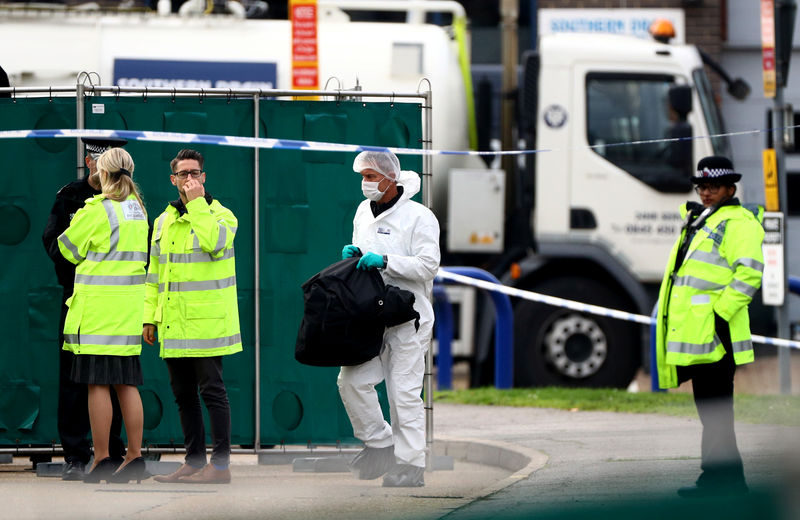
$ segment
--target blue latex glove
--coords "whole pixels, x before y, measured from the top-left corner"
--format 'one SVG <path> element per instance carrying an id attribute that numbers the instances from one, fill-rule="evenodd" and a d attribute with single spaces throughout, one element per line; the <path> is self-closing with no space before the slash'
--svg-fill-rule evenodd
<path id="1" fill-rule="evenodd" d="M 365 270 L 383 268 L 385 264 L 384 263 L 383 256 L 372 252 L 368 252 L 361 258 L 357 264 L 357 268 L 360 269 Z"/>
<path id="2" fill-rule="evenodd" d="M 342 250 L 342 260 L 349 258 L 360 255 L 360 249 L 354 245 L 350 244 L 345 246 Z"/>

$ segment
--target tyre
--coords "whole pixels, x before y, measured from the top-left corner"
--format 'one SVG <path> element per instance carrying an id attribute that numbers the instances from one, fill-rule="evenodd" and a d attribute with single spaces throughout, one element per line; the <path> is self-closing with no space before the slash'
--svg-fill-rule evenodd
<path id="1" fill-rule="evenodd" d="M 494 355 L 494 348 L 492 347 L 491 355 L 481 362 L 472 357 L 469 359 L 470 367 L 470 388 L 480 388 L 494 385 L 495 377 L 495 373 L 494 368 L 495 364 Z"/>
<path id="2" fill-rule="evenodd" d="M 554 306 L 523 300 L 516 305 L 514 313 L 514 386 L 558 386 L 627 388 L 640 364 L 640 326 L 634 323 L 579 312 Z M 556 278 L 539 283 L 531 290 L 544 294 L 615 309 L 625 309 L 627 300 L 606 286 L 589 278 Z"/>

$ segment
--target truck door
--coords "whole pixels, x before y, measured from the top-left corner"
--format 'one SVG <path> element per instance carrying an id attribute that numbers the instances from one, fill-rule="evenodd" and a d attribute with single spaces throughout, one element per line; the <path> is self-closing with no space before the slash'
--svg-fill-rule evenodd
<path id="1" fill-rule="evenodd" d="M 584 110 L 574 111 L 584 116 L 573 125 L 573 140 L 576 144 L 573 161 L 570 203 L 572 212 L 581 211 L 594 217 L 573 223 L 569 234 L 604 244 L 643 282 L 658 282 L 663 272 L 663 265 L 679 229 L 678 205 L 690 197 L 691 187 L 689 180 L 692 168 L 676 160 L 674 144 L 663 140 L 672 136 L 679 117 L 670 107 L 669 90 L 677 82 L 686 83 L 687 79 L 673 74 L 640 72 L 596 71 L 577 65 L 574 73 L 574 91 L 583 93 Z M 692 128 L 702 128 L 701 122 L 690 112 L 689 121 Z"/>

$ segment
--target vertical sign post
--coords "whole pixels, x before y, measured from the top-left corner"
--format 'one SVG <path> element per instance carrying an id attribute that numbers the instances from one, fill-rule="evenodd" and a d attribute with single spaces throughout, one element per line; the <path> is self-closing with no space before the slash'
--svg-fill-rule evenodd
<path id="1" fill-rule="evenodd" d="M 318 35 L 318 11 L 317 0 L 290 0 L 290 14 L 292 30 L 292 88 L 303 90 L 319 90 Z"/>
<path id="2" fill-rule="evenodd" d="M 788 216 L 788 196 L 786 188 L 786 162 L 784 153 L 786 129 L 786 122 L 784 116 L 783 90 L 788 82 L 789 64 L 792 47 L 792 35 L 794 31 L 794 20 L 797 9 L 796 0 L 761 0 L 761 41 L 764 75 L 764 96 L 773 99 L 772 122 L 773 141 L 775 145 L 774 154 L 777 177 L 779 210 Z M 787 348 L 781 348 L 778 352 L 778 376 L 781 394 L 790 394 L 792 387 L 791 354 Z M 790 334 L 789 327 L 789 308 L 783 300 L 786 293 L 786 276 L 782 273 L 780 297 L 781 302 L 777 308 L 779 337 L 788 338 Z M 777 235 L 775 230 L 766 229 L 767 236 L 780 236 L 782 252 L 781 271 L 788 265 L 786 241 L 787 237 L 783 232 L 783 221 L 780 220 L 781 234 Z M 776 244 L 770 244 L 765 238 L 765 254 L 772 254 L 774 260 L 777 253 L 773 248 Z M 767 165 L 765 160 L 765 181 L 767 178 Z M 776 221 L 772 220 L 772 226 L 776 226 Z M 769 221 L 765 220 L 765 228 Z"/>
<path id="3" fill-rule="evenodd" d="M 503 67 L 502 80 L 501 116 L 502 150 L 514 150 L 517 145 L 514 141 L 513 124 L 515 116 L 516 104 L 512 97 L 504 94 L 515 92 L 518 85 L 518 69 L 519 63 L 518 48 L 519 0 L 500 0 L 502 47 L 502 63 Z M 517 187 L 513 176 L 509 174 L 506 181 L 506 207 L 514 207 L 514 194 Z M 515 157 L 511 155 L 503 155 L 501 165 L 505 172 L 514 172 Z"/>

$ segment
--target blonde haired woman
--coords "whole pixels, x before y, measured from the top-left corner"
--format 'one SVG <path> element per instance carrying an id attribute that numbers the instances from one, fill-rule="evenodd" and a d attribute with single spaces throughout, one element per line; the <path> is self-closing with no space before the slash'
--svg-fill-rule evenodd
<path id="1" fill-rule="evenodd" d="M 129 153 L 121 148 L 113 148 L 103 153 L 97 160 L 97 173 L 102 193 L 92 198 L 76 213 L 67 229 L 58 239 L 59 250 L 67 260 L 76 264 L 74 292 L 67 302 L 69 308 L 64 327 L 64 349 L 71 351 L 76 355 L 71 372 L 71 380 L 88 385 L 88 404 L 94 451 L 94 464 L 83 480 L 89 483 L 140 480 L 144 477 L 144 461 L 141 456 L 143 409 L 137 386 L 143 383 L 139 356 L 141 349 L 140 334 L 143 315 L 145 270 L 148 247 L 148 224 L 143 202 L 138 189 L 132 178 L 134 163 Z M 128 448 L 124 462 L 118 469 L 109 455 L 108 446 L 112 415 L 110 388 L 112 384 L 117 394 L 127 434 Z"/>

